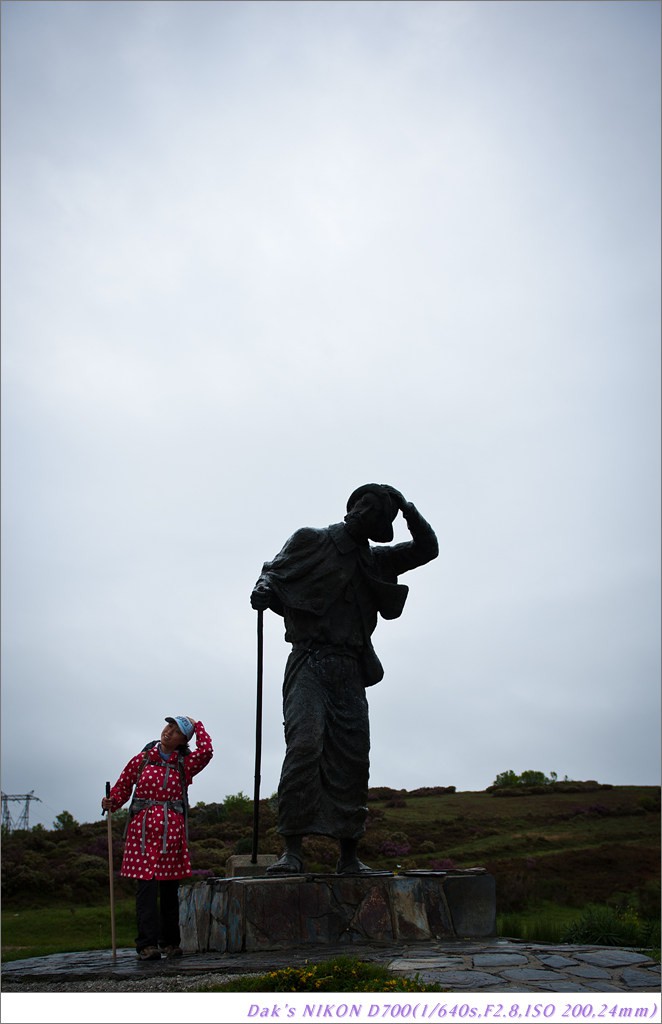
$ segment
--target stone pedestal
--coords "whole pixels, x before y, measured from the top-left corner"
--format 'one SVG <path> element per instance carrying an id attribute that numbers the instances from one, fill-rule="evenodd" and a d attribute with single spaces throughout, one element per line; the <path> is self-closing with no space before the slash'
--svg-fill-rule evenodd
<path id="1" fill-rule="evenodd" d="M 309 946 L 428 941 L 432 939 L 482 939 L 496 935 L 495 879 L 482 869 L 464 871 L 390 873 L 351 876 L 302 874 L 292 876 L 215 878 L 180 887 L 180 924 L 182 949 L 191 952 L 214 951 L 232 953 Z"/>
<path id="2" fill-rule="evenodd" d="M 260 877 L 265 875 L 265 869 L 271 864 L 277 861 L 278 857 L 274 854 L 257 854 L 255 863 L 253 863 L 250 855 L 231 855 L 226 862 L 225 869 L 225 877 Z"/>

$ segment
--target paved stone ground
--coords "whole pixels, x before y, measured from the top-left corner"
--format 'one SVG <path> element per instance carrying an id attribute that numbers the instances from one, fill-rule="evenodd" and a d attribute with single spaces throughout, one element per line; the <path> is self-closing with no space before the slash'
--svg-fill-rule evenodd
<path id="1" fill-rule="evenodd" d="M 352 955 L 364 961 L 383 964 L 392 972 L 455 992 L 625 992 L 648 993 L 661 992 L 660 964 L 633 949 L 580 945 L 531 944 L 508 939 L 495 939 L 483 942 L 437 942 L 390 945 L 315 947 L 235 954 L 189 953 L 178 959 L 144 962 L 137 960 L 134 949 L 119 949 L 114 959 L 110 950 L 52 955 L 2 964 L 2 989 L 6 992 L 76 992 L 147 992 L 201 990 L 240 975 L 261 974 L 287 966 L 321 962 L 340 955 Z"/>

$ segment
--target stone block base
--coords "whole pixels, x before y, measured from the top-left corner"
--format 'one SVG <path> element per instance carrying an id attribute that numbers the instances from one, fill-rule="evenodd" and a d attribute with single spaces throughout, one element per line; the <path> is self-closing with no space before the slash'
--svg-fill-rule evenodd
<path id="1" fill-rule="evenodd" d="M 226 862 L 225 869 L 225 877 L 255 877 L 264 876 L 266 868 L 271 864 L 277 861 L 278 857 L 274 854 L 258 854 L 256 857 L 256 863 L 253 863 L 250 855 L 231 855 Z"/>
<path id="2" fill-rule="evenodd" d="M 496 935 L 495 879 L 482 869 L 441 872 L 409 872 L 401 875 L 383 874 L 350 876 L 301 874 L 293 876 L 216 878 L 180 886 L 180 924 L 182 949 L 189 952 L 214 951 L 232 953 L 311 946 L 428 941 L 432 939 L 482 939 Z"/>

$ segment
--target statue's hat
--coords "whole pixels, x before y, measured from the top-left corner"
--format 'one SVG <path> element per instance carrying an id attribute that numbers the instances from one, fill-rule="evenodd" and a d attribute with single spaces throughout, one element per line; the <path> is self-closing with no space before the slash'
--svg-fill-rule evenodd
<path id="1" fill-rule="evenodd" d="M 373 483 L 369 483 L 361 486 L 354 490 L 348 499 L 346 508 L 348 513 L 360 498 L 367 494 L 375 494 L 382 501 L 392 520 L 397 516 L 398 505 L 393 488 L 388 485 Z"/>

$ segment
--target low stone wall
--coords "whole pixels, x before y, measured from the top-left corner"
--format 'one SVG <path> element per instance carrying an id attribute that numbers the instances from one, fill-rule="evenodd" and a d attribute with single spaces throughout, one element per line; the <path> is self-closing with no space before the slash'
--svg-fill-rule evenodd
<path id="1" fill-rule="evenodd" d="M 215 951 L 231 953 L 323 945 L 401 941 L 409 943 L 434 939 L 475 939 L 492 937 L 496 932 L 495 879 L 483 870 L 439 872 L 412 872 L 396 875 L 386 873 L 352 876 L 302 874 L 297 876 L 215 878 L 180 887 L 180 925 L 183 950 L 191 952 Z"/>

